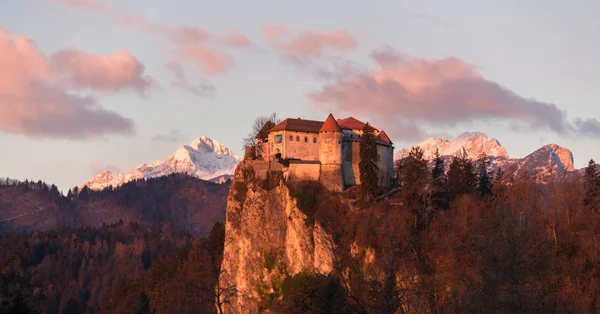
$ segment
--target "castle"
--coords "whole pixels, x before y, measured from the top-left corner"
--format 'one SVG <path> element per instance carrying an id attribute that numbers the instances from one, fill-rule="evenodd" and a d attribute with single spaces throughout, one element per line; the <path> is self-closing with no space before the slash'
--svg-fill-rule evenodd
<path id="1" fill-rule="evenodd" d="M 271 122 L 266 123 L 257 135 L 257 141 L 256 154 L 266 161 L 286 161 L 281 164 L 281 169 L 287 177 L 293 176 L 295 178 L 307 180 L 318 180 L 329 189 L 335 191 L 342 191 L 348 187 L 360 184 L 360 172 L 359 168 L 360 154 L 360 139 L 363 133 L 364 123 L 352 117 L 344 119 L 335 119 L 331 113 L 326 120 L 322 121 L 288 118 L 275 125 Z M 378 166 L 379 171 L 378 176 L 380 186 L 389 187 L 393 173 L 393 144 L 385 132 L 374 128 L 379 159 Z"/>

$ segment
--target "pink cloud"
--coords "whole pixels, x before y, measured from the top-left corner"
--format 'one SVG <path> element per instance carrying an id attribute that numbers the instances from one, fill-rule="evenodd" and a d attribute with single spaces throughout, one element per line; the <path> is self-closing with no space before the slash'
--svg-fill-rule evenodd
<path id="1" fill-rule="evenodd" d="M 195 84 L 191 84 L 188 80 L 181 65 L 175 62 L 169 62 L 168 67 L 173 73 L 176 79 L 171 82 L 172 86 L 183 90 L 191 93 L 199 97 L 210 98 L 214 98 L 216 90 L 215 86 L 211 83 L 203 79 L 199 82 Z"/>
<path id="2" fill-rule="evenodd" d="M 169 50 L 171 54 L 171 58 L 170 62 L 180 63 L 190 63 L 196 65 L 201 73 L 212 75 L 226 73 L 235 63 L 234 59 L 231 54 L 221 51 L 223 47 L 243 48 L 252 46 L 252 42 L 244 35 L 238 32 L 231 31 L 223 35 L 218 35 L 202 28 L 191 26 L 173 26 L 152 22 L 138 15 L 130 15 L 116 14 L 117 18 L 121 25 L 128 27 L 133 27 L 141 31 L 161 36 L 170 46 Z"/>
<path id="3" fill-rule="evenodd" d="M 0 28 L 0 87 L 0 131 L 25 135 L 31 137 L 56 137 L 77 139 L 98 136 L 113 133 L 127 134 L 134 132 L 134 125 L 133 121 L 114 112 L 103 108 L 91 97 L 85 97 L 68 92 L 57 80 L 49 60 L 36 46 L 34 42 L 24 36 L 12 34 Z"/>
<path id="4" fill-rule="evenodd" d="M 162 40 L 168 45 L 166 50 L 171 54 L 169 61 L 183 64 L 187 63 L 196 65 L 200 72 L 211 75 L 226 73 L 230 68 L 236 64 L 232 55 L 224 50 L 230 48 L 248 48 L 253 46 L 252 42 L 244 35 L 237 31 L 230 31 L 223 34 L 216 34 L 210 31 L 196 26 L 176 25 L 169 25 L 152 21 L 138 14 L 124 13 L 104 6 L 105 9 L 101 11 L 122 27 L 133 28 L 151 35 L 156 36 Z M 97 3 L 92 0 L 55 0 L 68 6 L 97 11 L 91 3 Z"/>
<path id="5" fill-rule="evenodd" d="M 55 1 L 62 4 L 73 7 L 82 8 L 94 11 L 105 11 L 108 7 L 103 3 L 99 1 L 95 0 L 53 0 Z"/>
<path id="6" fill-rule="evenodd" d="M 145 75 L 145 66 L 128 52 L 122 50 L 110 55 L 94 55 L 87 52 L 75 50 L 63 50 L 51 56 L 50 61 L 54 72 L 62 76 L 65 81 L 69 86 L 81 88 L 89 88 L 101 91 L 114 91 L 124 89 L 132 89 L 143 92 L 153 84 L 153 80 L 149 77 Z"/>
<path id="7" fill-rule="evenodd" d="M 567 119 L 566 112 L 553 104 L 525 98 L 492 81 L 486 79 L 472 66 L 457 58 L 452 57 L 439 60 L 433 60 L 410 58 L 403 55 L 387 46 L 375 51 L 371 55 L 380 66 L 366 73 L 353 75 L 349 78 L 330 84 L 326 84 L 322 89 L 308 93 L 308 97 L 317 105 L 327 108 L 331 105 L 342 111 L 369 117 L 388 125 L 386 129 L 397 130 L 394 135 L 405 137 L 417 136 L 422 130 L 416 127 L 420 124 L 453 126 L 460 123 L 476 120 L 497 119 L 517 122 L 530 129 L 547 129 L 561 134 L 570 135 L 582 132 L 578 130 L 593 130 L 594 122 L 579 123 L 579 128 Z M 410 129 L 412 134 L 401 134 Z"/>
<path id="8" fill-rule="evenodd" d="M 240 47 L 244 48 L 246 47 L 250 47 L 253 45 L 251 41 L 243 34 L 237 31 L 230 31 L 223 35 L 221 41 L 221 42 L 229 46 L 234 47 Z"/>
<path id="9" fill-rule="evenodd" d="M 283 52 L 289 55 L 301 57 L 321 57 L 326 50 L 341 51 L 351 51 L 356 49 L 359 44 L 357 39 L 346 30 L 334 30 L 326 32 L 319 32 L 307 30 L 296 31 L 282 26 L 263 25 L 262 30 L 265 38 L 270 46 Z"/>
<path id="10" fill-rule="evenodd" d="M 191 62 L 199 68 L 201 72 L 208 74 L 218 74 L 227 72 L 230 67 L 235 64 L 233 59 L 229 54 L 218 52 L 202 46 L 186 44 L 183 44 L 177 47 L 177 54 L 172 61 L 179 63 Z"/>

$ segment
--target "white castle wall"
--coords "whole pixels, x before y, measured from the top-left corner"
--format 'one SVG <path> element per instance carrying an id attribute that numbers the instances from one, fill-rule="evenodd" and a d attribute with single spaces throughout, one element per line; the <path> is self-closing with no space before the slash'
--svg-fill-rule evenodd
<path id="1" fill-rule="evenodd" d="M 269 135 L 270 155 L 275 156 L 279 151 L 282 158 L 292 158 L 306 160 L 319 161 L 319 139 L 317 133 L 300 132 L 290 131 L 279 131 L 277 132 L 273 132 Z M 277 135 L 282 135 L 281 143 L 276 143 L 275 139 Z"/>

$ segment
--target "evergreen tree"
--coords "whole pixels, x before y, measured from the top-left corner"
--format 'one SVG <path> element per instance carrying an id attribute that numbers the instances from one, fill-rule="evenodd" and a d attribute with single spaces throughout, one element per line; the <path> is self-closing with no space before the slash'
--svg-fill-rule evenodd
<path id="1" fill-rule="evenodd" d="M 447 195 L 447 178 L 444 169 L 444 159 L 440 156 L 438 148 L 437 150 L 436 148 L 435 157 L 433 161 L 434 166 L 431 172 L 432 180 L 431 187 L 432 205 L 437 209 L 443 209 L 447 208 L 448 204 Z"/>
<path id="2" fill-rule="evenodd" d="M 378 189 L 378 167 L 379 155 L 377 150 L 375 132 L 374 134 L 374 129 L 368 122 L 363 129 L 363 133 L 360 142 L 360 160 L 359 164 L 361 188 L 364 195 L 368 198 L 374 197 Z"/>
<path id="3" fill-rule="evenodd" d="M 423 151 L 418 147 L 413 147 L 409 153 L 408 157 L 403 160 L 403 168 L 401 182 L 402 186 L 402 190 L 401 194 L 404 202 L 411 209 L 416 210 L 422 207 L 425 190 L 428 181 L 427 168 L 427 162 L 423 157 Z"/>
<path id="4" fill-rule="evenodd" d="M 439 153 L 439 149 L 436 149 L 433 162 L 434 162 L 434 166 L 432 170 L 432 181 L 435 182 L 441 180 L 443 180 L 444 174 L 445 176 L 444 169 L 444 162 Z"/>
<path id="5" fill-rule="evenodd" d="M 478 161 L 477 170 L 477 193 L 482 197 L 486 197 L 492 194 L 492 181 L 490 177 L 490 173 L 488 172 L 488 168 L 490 164 L 490 160 L 484 152 L 479 157 Z"/>
<path id="6" fill-rule="evenodd" d="M 150 304 L 150 300 L 145 292 L 141 292 L 138 297 L 134 305 L 133 313 L 136 314 L 152 314 L 156 312 L 152 310 L 151 309 Z"/>
<path id="7" fill-rule="evenodd" d="M 450 200 L 455 200 L 458 196 L 474 192 L 477 180 L 476 174 L 470 158 L 463 156 L 458 157 L 454 157 L 451 163 L 447 174 L 448 178 L 448 185 Z"/>
<path id="8" fill-rule="evenodd" d="M 592 210 L 596 210 L 600 209 L 600 173 L 594 160 L 592 158 L 588 164 L 585 170 L 584 185 L 585 195 L 584 200 L 584 204 L 587 209 Z"/>
<path id="9" fill-rule="evenodd" d="M 496 197 L 502 194 L 504 190 L 504 185 L 503 180 L 504 176 L 504 172 L 501 167 L 497 167 L 499 168 L 495 171 L 493 180 L 492 185 L 493 195 Z"/>

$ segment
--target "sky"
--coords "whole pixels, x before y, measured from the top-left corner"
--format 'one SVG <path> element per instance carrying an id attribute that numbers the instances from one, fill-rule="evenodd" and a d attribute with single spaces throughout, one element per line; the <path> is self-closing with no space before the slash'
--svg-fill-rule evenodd
<path id="1" fill-rule="evenodd" d="M 41 180 L 58 185 L 63 190 L 84 183 L 102 170 L 125 172 L 134 167 L 170 156 L 179 146 L 206 135 L 241 153 L 243 137 L 248 133 L 255 118 L 276 112 L 278 116 L 324 120 L 329 112 L 340 118 L 353 116 L 386 131 L 398 151 L 433 136 L 450 139 L 465 131 L 482 132 L 500 141 L 511 157 L 523 157 L 546 144 L 554 143 L 572 150 L 576 167 L 584 167 L 591 158 L 600 159 L 600 91 L 597 77 L 600 66 L 600 20 L 596 17 L 600 4 L 597 0 L 518 0 L 325 1 L 307 0 L 298 2 L 267 0 L 242 1 L 154 0 L 7 0 L 0 2 L 0 177 Z"/>

